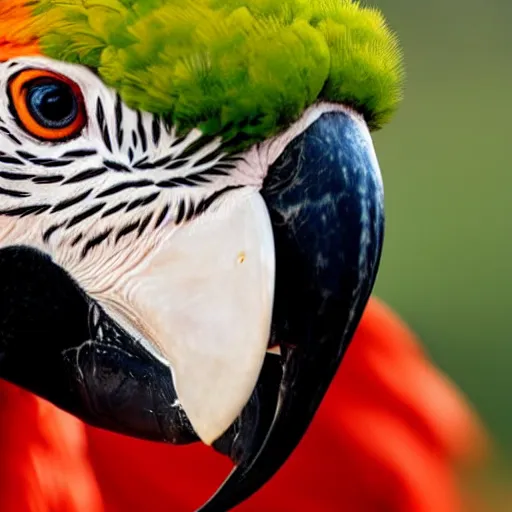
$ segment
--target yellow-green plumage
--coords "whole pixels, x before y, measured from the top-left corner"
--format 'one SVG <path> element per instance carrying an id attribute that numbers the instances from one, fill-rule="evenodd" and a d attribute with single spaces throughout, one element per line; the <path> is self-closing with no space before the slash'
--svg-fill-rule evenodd
<path id="1" fill-rule="evenodd" d="M 378 128 L 389 119 L 400 99 L 403 73 L 401 55 L 395 35 L 388 29 L 380 12 L 350 0 L 36 0 L 34 6 L 35 26 L 44 54 L 56 59 L 86 65 L 96 70 L 106 84 L 116 89 L 126 103 L 132 107 L 165 116 L 181 133 L 197 127 L 209 135 L 220 135 L 234 151 L 275 134 L 297 119 L 307 107 L 319 100 L 346 104 L 361 112 L 371 128 Z"/>

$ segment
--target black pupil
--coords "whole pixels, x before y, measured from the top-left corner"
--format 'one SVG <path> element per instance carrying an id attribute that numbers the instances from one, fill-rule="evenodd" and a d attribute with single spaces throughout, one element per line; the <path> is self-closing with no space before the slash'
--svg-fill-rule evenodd
<path id="1" fill-rule="evenodd" d="M 34 83 L 28 87 L 27 100 L 27 106 L 34 119 L 42 126 L 46 128 L 55 129 L 64 128 L 73 123 L 77 116 L 78 112 L 78 107 L 76 98 L 71 88 L 66 83 L 58 81 L 46 81 Z"/>

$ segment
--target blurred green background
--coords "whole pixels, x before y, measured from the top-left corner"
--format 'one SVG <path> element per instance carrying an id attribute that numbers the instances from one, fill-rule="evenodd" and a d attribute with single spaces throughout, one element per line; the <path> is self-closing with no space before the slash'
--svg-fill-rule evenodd
<path id="1" fill-rule="evenodd" d="M 382 9 L 392 27 L 399 35 L 404 49 L 407 69 L 407 83 L 404 102 L 393 122 L 374 137 L 385 183 L 387 214 L 387 235 L 376 293 L 397 309 L 422 338 L 434 360 L 455 380 L 479 411 L 498 444 L 500 460 L 499 474 L 512 486 L 512 405 L 509 395 L 512 388 L 512 166 L 510 162 L 512 143 L 512 0 L 375 0 L 370 2 Z"/>

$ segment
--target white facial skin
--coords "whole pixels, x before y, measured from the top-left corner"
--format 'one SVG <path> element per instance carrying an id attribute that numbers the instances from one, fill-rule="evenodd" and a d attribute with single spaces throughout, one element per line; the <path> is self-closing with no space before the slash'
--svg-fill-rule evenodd
<path id="1" fill-rule="evenodd" d="M 220 436 L 237 417 L 255 387 L 268 344 L 274 289 L 274 247 L 268 211 L 259 193 L 269 165 L 278 157 L 288 140 L 311 124 L 322 112 L 344 108 L 331 105 L 315 106 L 287 134 L 255 147 L 235 160 L 222 153 L 220 139 L 201 144 L 201 133 L 196 129 L 181 139 L 156 116 L 131 110 L 88 69 L 35 56 L 0 63 L 0 248 L 25 244 L 49 254 L 82 288 L 152 353 L 169 365 L 179 400 L 199 437 L 208 445 Z M 87 113 L 87 124 L 76 138 L 63 142 L 42 142 L 26 132 L 9 110 L 8 82 L 12 76 L 24 69 L 50 70 L 75 82 L 81 89 Z"/>

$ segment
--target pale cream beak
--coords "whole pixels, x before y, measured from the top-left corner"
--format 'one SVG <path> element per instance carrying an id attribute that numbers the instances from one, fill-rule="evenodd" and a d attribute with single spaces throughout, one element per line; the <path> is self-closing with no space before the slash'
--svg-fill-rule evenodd
<path id="1" fill-rule="evenodd" d="M 235 198 L 231 205 L 215 213 L 206 212 L 203 216 L 171 231 L 168 236 L 123 283 L 109 292 L 110 297 L 95 297 L 115 319 L 143 338 L 169 364 L 178 398 L 196 433 L 204 443 L 211 444 L 229 428 L 248 401 L 255 387 L 264 361 L 270 333 L 275 277 L 275 259 L 272 229 L 266 206 L 258 191 Z"/>

